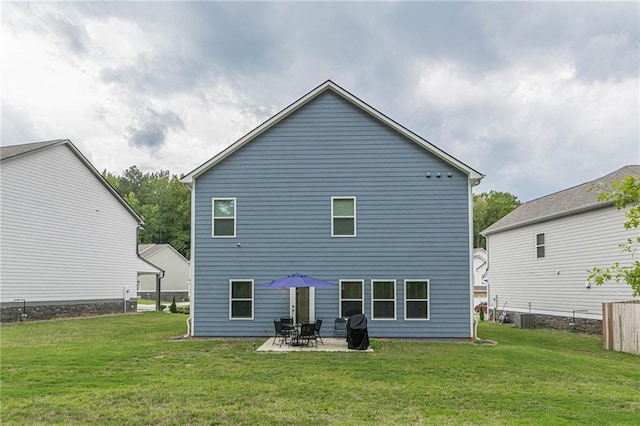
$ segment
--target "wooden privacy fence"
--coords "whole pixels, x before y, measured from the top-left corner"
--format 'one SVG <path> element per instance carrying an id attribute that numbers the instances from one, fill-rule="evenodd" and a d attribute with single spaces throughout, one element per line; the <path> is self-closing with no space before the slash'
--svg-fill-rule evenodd
<path id="1" fill-rule="evenodd" d="M 634 301 L 603 303 L 603 335 L 604 349 L 635 354 L 640 356 L 640 300 Z"/>

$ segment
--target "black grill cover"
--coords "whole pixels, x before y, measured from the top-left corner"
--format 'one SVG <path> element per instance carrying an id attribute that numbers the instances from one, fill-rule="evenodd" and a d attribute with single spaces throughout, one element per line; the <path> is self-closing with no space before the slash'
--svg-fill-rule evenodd
<path id="1" fill-rule="evenodd" d="M 366 350 L 369 345 L 369 341 L 366 316 L 363 314 L 357 314 L 350 317 L 347 322 L 347 341 L 349 349 Z"/>

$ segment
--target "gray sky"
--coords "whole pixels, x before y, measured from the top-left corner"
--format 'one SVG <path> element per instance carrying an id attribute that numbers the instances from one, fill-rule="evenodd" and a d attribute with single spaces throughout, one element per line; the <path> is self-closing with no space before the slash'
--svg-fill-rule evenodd
<path id="1" fill-rule="evenodd" d="M 290 2 L 228 3 L 224 2 L 138 3 L 2 3 L 2 146 L 69 137 L 98 169 L 119 173 L 134 164 L 144 171 L 168 170 L 173 174 L 187 173 L 328 78 L 450 154 L 487 176 L 474 192 L 507 191 L 526 201 L 602 176 L 627 164 L 640 164 L 640 35 L 640 2 L 497 3 L 493 2 L 294 3 Z"/>

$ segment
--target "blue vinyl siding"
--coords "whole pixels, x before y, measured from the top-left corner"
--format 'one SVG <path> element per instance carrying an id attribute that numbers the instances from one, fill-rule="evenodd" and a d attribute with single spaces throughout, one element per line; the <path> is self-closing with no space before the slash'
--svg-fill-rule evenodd
<path id="1" fill-rule="evenodd" d="M 335 282 L 335 287 L 315 289 L 315 317 L 324 318 L 323 335 L 329 335 L 339 308 L 339 279 L 364 279 L 365 313 L 369 319 L 370 336 L 407 337 L 470 337 L 470 273 L 468 200 L 469 180 L 466 174 L 436 157 L 333 92 L 326 91 L 198 177 L 195 186 L 194 291 L 194 335 L 199 336 L 267 336 L 273 333 L 273 319 L 289 313 L 289 290 L 259 289 L 258 284 L 291 273 L 298 272 Z M 430 321 L 404 321 L 404 279 L 430 279 Z M 357 236 L 352 238 L 331 238 L 331 196 L 357 197 Z M 371 279 L 396 279 L 397 321 L 371 321 Z M 229 279 L 253 279 L 255 284 L 254 321 L 229 321 Z M 236 238 L 212 238 L 212 198 L 236 198 Z"/>

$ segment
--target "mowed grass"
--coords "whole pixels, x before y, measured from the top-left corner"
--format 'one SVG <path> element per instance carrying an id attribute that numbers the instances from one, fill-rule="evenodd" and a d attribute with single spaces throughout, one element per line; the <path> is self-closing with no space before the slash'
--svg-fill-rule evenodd
<path id="1" fill-rule="evenodd" d="M 498 346 L 412 341 L 381 340 L 380 348 L 373 353 L 259 353 L 255 350 L 265 339 L 170 340 L 184 333 L 186 316 L 152 312 L 131 315 L 1 326 L 1 424 L 172 424 L 244 424 L 248 425 L 367 424 L 638 424 L 640 420 L 640 356 L 603 351 L 600 338 L 547 330 L 525 330 L 486 322 L 479 325 L 480 337 L 497 341 Z"/>

